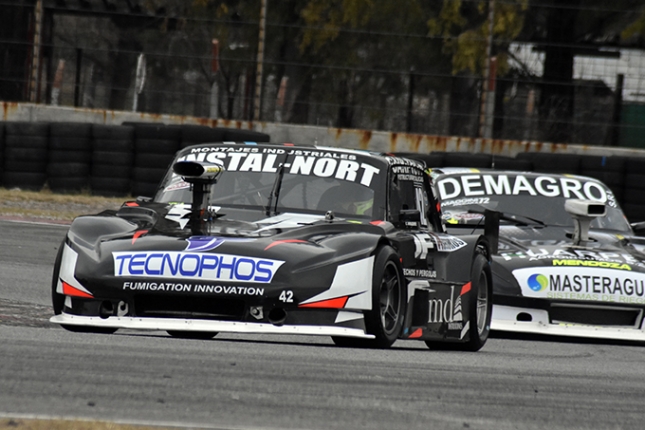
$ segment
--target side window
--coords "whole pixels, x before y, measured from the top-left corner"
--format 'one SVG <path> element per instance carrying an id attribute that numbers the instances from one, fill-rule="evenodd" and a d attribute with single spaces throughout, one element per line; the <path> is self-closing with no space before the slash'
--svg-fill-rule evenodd
<path id="1" fill-rule="evenodd" d="M 430 225 L 427 218 L 429 203 L 428 196 L 425 191 L 423 182 L 409 179 L 418 177 L 415 175 L 405 175 L 396 173 L 392 175 L 389 190 L 389 207 L 391 219 L 398 223 L 401 210 L 418 210 L 421 218 L 420 227 L 426 228 Z"/>

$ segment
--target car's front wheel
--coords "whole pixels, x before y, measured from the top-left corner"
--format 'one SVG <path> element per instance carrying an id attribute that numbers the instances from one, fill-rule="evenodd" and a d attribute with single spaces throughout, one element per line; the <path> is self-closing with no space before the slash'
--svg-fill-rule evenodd
<path id="1" fill-rule="evenodd" d="M 341 346 L 369 347 L 374 348 L 389 348 L 399 336 L 403 325 L 405 314 L 405 286 L 401 272 L 398 255 L 390 246 L 380 246 L 375 255 L 372 286 L 372 309 L 365 312 L 366 333 L 373 335 L 375 339 L 357 339 L 342 337 L 332 337 L 335 344 Z"/>
<path id="2" fill-rule="evenodd" d="M 467 293 L 468 307 L 468 314 L 466 319 L 469 323 L 468 335 L 469 341 L 462 343 L 427 341 L 425 343 L 430 349 L 441 350 L 477 351 L 483 347 L 489 337 L 492 312 L 492 288 L 490 264 L 483 251 L 477 248 L 471 268 L 471 291 Z"/>

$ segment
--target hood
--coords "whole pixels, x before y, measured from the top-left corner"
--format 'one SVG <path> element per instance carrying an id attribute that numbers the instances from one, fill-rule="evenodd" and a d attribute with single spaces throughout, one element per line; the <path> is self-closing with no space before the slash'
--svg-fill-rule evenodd
<path id="1" fill-rule="evenodd" d="M 645 300 L 645 244 L 641 238 L 625 236 L 607 231 L 590 231 L 590 241 L 583 246 L 575 246 L 572 240 L 573 227 L 527 227 L 503 226 L 500 230 L 499 253 L 494 258 L 495 294 L 554 299 L 627 303 L 631 300 Z"/>

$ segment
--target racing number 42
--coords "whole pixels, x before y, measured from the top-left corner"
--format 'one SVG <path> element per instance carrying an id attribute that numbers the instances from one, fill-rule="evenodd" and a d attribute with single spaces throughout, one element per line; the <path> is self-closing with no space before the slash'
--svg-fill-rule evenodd
<path id="1" fill-rule="evenodd" d="M 289 303 L 293 302 L 293 291 L 289 290 L 283 290 L 280 295 L 279 298 L 279 300 L 285 303 Z"/>

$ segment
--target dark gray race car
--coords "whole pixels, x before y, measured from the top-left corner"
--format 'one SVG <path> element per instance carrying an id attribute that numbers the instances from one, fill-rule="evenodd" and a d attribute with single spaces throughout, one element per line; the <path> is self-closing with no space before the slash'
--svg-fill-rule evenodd
<path id="1" fill-rule="evenodd" d="M 551 335 L 645 341 L 645 239 L 636 236 L 617 203 L 611 190 L 596 179 L 578 176 L 535 173 L 446 168 L 432 170 L 433 182 L 441 202 L 443 217 L 449 232 L 475 232 L 483 225 L 484 209 L 494 210 L 500 219 L 499 252 L 493 257 L 494 293 L 492 330 Z"/>
<path id="2" fill-rule="evenodd" d="M 398 338 L 423 340 L 432 348 L 479 350 L 488 338 L 492 302 L 491 247 L 496 240 L 494 226 L 485 234 L 454 236 L 446 234 L 422 163 L 397 157 L 354 150 L 245 142 L 196 145 L 180 150 L 154 198 L 127 202 L 118 210 L 78 218 L 73 222 L 56 260 L 52 286 L 54 317 L 50 320 L 72 331 L 113 332 L 119 329 L 163 330 L 178 337 L 209 338 L 220 332 L 325 335 L 341 345 L 388 347 Z"/>

